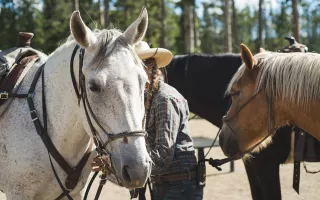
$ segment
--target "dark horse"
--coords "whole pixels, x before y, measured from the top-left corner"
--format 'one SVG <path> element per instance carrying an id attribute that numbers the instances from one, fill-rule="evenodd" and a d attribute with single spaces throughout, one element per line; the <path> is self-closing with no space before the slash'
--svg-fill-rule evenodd
<path id="1" fill-rule="evenodd" d="M 188 100 L 190 111 L 202 117 L 221 129 L 222 123 L 222 118 L 229 106 L 229 99 L 225 98 L 225 90 L 230 80 L 242 63 L 241 59 L 239 54 L 202 55 L 194 54 L 189 55 L 175 56 L 167 69 L 168 83 L 174 87 Z M 253 157 L 250 162 L 244 162 L 250 185 L 253 200 L 281 200 L 281 191 L 279 175 L 279 170 L 280 164 L 286 161 L 290 152 L 291 142 L 291 127 L 283 127 L 277 130 L 282 133 L 273 135 L 273 143 L 258 153 L 251 153 Z"/>

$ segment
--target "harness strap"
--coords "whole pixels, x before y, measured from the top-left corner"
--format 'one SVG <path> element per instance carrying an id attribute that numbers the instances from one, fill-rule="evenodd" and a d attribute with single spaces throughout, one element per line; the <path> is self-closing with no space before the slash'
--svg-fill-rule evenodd
<path id="1" fill-rule="evenodd" d="M 19 57 L 20 58 L 16 61 L 20 63 L 15 63 L 8 75 L 0 82 L 0 106 L 4 104 L 8 98 L 12 97 L 25 98 L 26 98 L 26 95 L 22 95 L 11 93 L 11 92 L 14 88 L 15 85 L 19 79 L 23 80 L 24 76 L 22 78 L 21 75 L 25 68 L 29 63 L 33 61 L 36 62 L 38 58 L 38 56 L 35 52 L 31 51 L 29 52 L 31 52 L 29 56 L 23 58 Z"/>
<path id="2" fill-rule="evenodd" d="M 102 173 L 101 177 L 100 178 L 100 183 L 95 196 L 94 200 L 98 200 L 104 185 L 105 185 L 105 184 L 107 180 L 107 175 L 106 173 Z"/>
<path id="3" fill-rule="evenodd" d="M 43 71 L 45 64 L 44 64 L 42 65 L 41 65 L 37 72 L 29 90 L 28 95 L 27 101 L 29 106 L 30 112 L 31 117 L 37 132 L 40 137 L 45 145 L 49 152 L 54 158 L 65 172 L 67 172 L 72 170 L 72 168 L 64 159 L 55 147 L 48 135 L 47 130 L 46 124 L 45 128 L 43 127 L 36 111 L 35 108 L 33 100 L 34 93 L 35 87 L 40 76 Z M 45 121 L 44 122 L 45 125 L 46 123 L 46 113 L 45 102 L 43 102 L 43 107 L 44 111 L 43 116 Z M 44 84 L 42 87 L 43 87 L 44 90 Z"/>
<path id="4" fill-rule="evenodd" d="M 75 92 L 78 99 L 78 105 L 80 102 L 81 97 L 80 94 L 79 89 L 78 89 L 75 77 L 74 69 L 73 67 L 74 61 L 73 57 L 74 58 L 76 53 L 80 46 L 77 44 L 74 49 L 72 53 L 72 56 L 70 62 L 70 70 L 71 78 Z"/>
<path id="5" fill-rule="evenodd" d="M 38 134 L 47 148 L 49 154 L 52 155 L 55 160 L 59 165 L 68 175 L 65 181 L 66 188 L 70 190 L 74 189 L 76 186 L 80 177 L 81 172 L 88 160 L 92 150 L 93 144 L 92 139 L 86 152 L 75 168 L 71 167 L 65 160 L 55 147 L 50 138 L 47 131 L 47 115 L 45 95 L 44 74 L 44 69 L 45 63 L 39 67 L 36 73 L 35 77 L 28 92 L 27 100 L 30 110 L 30 114 L 35 127 Z M 41 125 L 41 122 L 35 109 L 33 100 L 34 92 L 37 82 L 42 73 L 42 92 L 43 118 L 44 126 Z M 58 183 L 63 191 L 63 194 L 69 198 L 62 184 Z M 58 182 L 60 181 L 58 176 L 54 173 Z M 55 172 L 54 166 L 52 165 L 53 172 Z"/>

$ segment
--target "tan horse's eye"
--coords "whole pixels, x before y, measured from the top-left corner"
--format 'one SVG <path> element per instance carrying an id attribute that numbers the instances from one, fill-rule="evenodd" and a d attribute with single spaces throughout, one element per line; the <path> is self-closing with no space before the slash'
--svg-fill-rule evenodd
<path id="1" fill-rule="evenodd" d="M 230 96 L 235 97 L 239 96 L 240 92 L 241 91 L 235 91 L 237 92 L 232 92 L 231 91 Z"/>

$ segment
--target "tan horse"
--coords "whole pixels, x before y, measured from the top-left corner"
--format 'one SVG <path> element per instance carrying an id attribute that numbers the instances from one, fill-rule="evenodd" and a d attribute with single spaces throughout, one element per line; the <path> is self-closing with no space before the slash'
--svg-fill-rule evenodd
<path id="1" fill-rule="evenodd" d="M 232 79 L 227 89 L 227 94 L 232 95 L 232 105 L 223 120 L 224 124 L 221 130 L 220 141 L 220 145 L 226 156 L 234 156 L 239 159 L 247 152 L 252 150 L 268 137 L 269 135 L 274 134 L 276 129 L 281 125 L 290 124 L 298 126 L 320 140 L 320 55 L 313 53 L 288 53 L 263 52 L 253 56 L 251 52 L 245 45 L 241 44 L 241 56 L 244 63 L 239 69 Z"/>

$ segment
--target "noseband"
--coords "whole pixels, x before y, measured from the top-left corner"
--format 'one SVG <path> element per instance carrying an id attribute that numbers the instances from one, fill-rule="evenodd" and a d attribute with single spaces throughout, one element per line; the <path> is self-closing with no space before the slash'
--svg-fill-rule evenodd
<path id="1" fill-rule="evenodd" d="M 105 154 L 110 156 L 110 153 L 106 151 L 106 146 L 116 139 L 123 138 L 125 144 L 128 144 L 127 137 L 140 136 L 144 137 L 147 134 L 146 131 L 142 130 L 124 132 L 116 134 L 108 133 L 99 122 L 90 105 L 88 99 L 85 84 L 85 77 L 82 71 L 83 66 L 83 62 L 85 50 L 78 45 L 76 45 L 72 54 L 70 65 L 70 69 L 71 77 L 74 89 L 78 99 L 78 105 L 80 106 L 81 99 L 85 112 L 88 123 L 93 136 L 94 141 L 97 148 L 97 152 L 101 155 Z M 78 88 L 75 77 L 73 64 L 76 53 L 80 47 L 79 60 L 79 90 Z M 108 140 L 105 142 L 103 142 L 100 136 L 97 132 L 93 125 L 91 118 L 93 119 L 94 123 L 96 123 L 101 130 L 108 136 Z"/>
<path id="2" fill-rule="evenodd" d="M 221 165 L 227 162 L 241 158 L 247 153 L 251 151 L 259 145 L 268 137 L 273 133 L 276 128 L 274 126 L 274 115 L 272 107 L 273 107 L 273 88 L 271 87 L 269 96 L 267 95 L 265 91 L 264 91 L 268 104 L 268 133 L 262 140 L 246 151 L 237 156 L 228 157 L 228 158 L 220 160 L 219 163 L 219 165 Z M 229 117 L 224 116 L 223 119 L 223 123 L 225 123 L 230 129 L 233 135 L 237 138 L 237 134 L 236 133 L 230 124 L 229 124 L 231 120 L 238 116 L 241 111 L 253 100 L 262 89 L 261 88 L 255 92 L 245 103 L 241 105 L 237 111 L 232 115 Z"/>

